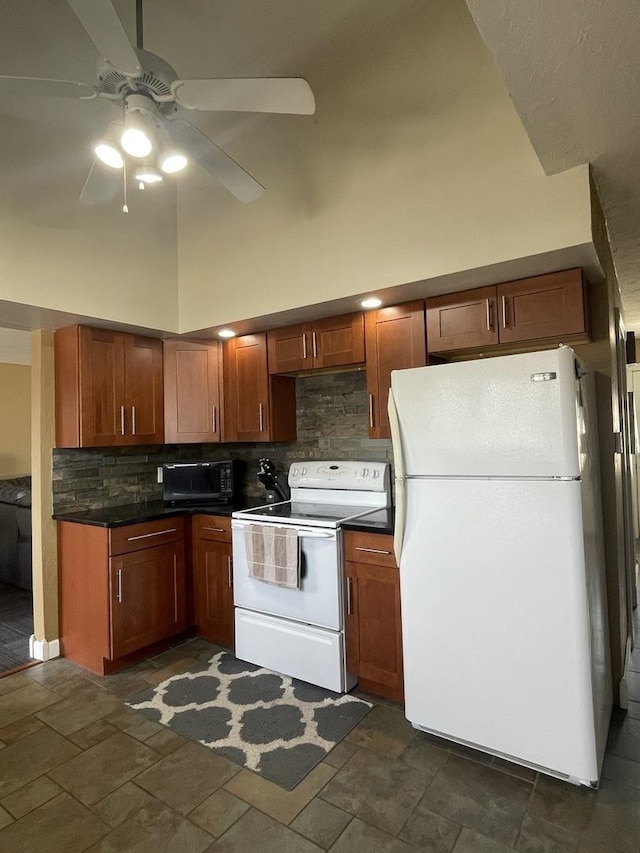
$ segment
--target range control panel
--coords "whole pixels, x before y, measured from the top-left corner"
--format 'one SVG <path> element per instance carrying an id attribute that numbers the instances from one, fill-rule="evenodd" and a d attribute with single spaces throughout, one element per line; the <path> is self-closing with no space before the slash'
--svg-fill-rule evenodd
<path id="1" fill-rule="evenodd" d="M 348 461 L 308 461 L 292 464 L 289 469 L 288 480 L 290 488 L 331 489 L 337 489 L 365 491 L 385 491 L 388 487 L 388 464 L 376 462 Z"/>

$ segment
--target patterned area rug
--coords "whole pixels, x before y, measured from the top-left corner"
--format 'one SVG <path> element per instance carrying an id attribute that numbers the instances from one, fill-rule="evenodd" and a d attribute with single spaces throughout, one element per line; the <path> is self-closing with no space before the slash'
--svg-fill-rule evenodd
<path id="1" fill-rule="evenodd" d="M 221 652 L 212 657 L 208 665 L 174 676 L 128 701 L 129 706 L 182 735 L 212 748 L 233 761 L 243 765 L 288 790 L 294 788 L 310 771 L 371 709 L 371 704 L 352 696 L 338 694 L 239 660 L 229 653 Z"/>

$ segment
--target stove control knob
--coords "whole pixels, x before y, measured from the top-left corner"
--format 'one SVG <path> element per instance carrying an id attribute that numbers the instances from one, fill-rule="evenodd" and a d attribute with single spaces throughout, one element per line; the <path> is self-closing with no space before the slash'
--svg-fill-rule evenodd
<path id="1" fill-rule="evenodd" d="M 374 479 L 378 478 L 380 472 L 378 470 L 374 470 L 373 475 Z"/>
<path id="2" fill-rule="evenodd" d="M 292 477 L 294 477 L 294 478 L 298 476 L 298 469 L 296 468 L 294 468 L 292 472 Z"/>
<path id="3" fill-rule="evenodd" d="M 366 478 L 369 474 L 369 469 L 365 468 L 364 468 L 362 472 L 362 476 Z"/>
<path id="4" fill-rule="evenodd" d="M 305 468 L 303 468 L 301 474 L 303 475 L 301 476 L 306 476 L 307 472 L 307 469 Z"/>

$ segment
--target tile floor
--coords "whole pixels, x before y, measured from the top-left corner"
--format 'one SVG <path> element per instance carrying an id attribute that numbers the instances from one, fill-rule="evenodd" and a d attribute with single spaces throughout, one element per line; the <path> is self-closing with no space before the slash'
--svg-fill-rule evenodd
<path id="1" fill-rule="evenodd" d="M 202 853 L 320 853 L 378 853 L 510 853 L 640 853 L 640 644 L 634 656 L 631 688 L 633 700 L 627 715 L 614 715 L 601 788 L 595 791 L 579 788 L 411 730 L 398 706 L 380 704 L 290 793 L 125 707 L 123 700 L 215 653 L 217 648 L 200 640 L 193 640 L 105 680 L 61 658 L 0 679 L 0 853 Z"/>

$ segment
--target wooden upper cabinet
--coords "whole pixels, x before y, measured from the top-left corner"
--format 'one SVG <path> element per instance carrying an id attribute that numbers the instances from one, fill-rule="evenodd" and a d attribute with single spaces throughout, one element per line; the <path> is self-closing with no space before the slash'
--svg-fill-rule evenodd
<path id="1" fill-rule="evenodd" d="M 426 299 L 427 333 L 428 353 L 449 352 L 468 349 L 477 349 L 496 344 L 514 344 L 540 340 L 557 339 L 567 342 L 588 340 L 582 270 L 572 269 L 486 287 Z"/>
<path id="2" fill-rule="evenodd" d="M 496 287 L 493 286 L 434 297 L 426 300 L 426 314 L 427 348 L 430 353 L 453 351 L 460 349 L 491 345 L 499 343 L 496 313 Z"/>
<path id="3" fill-rule="evenodd" d="M 267 365 L 267 346 L 266 333 L 235 338 L 224 343 L 224 371 L 225 441 L 251 442 L 256 441 L 294 441 L 296 436 L 295 395 L 295 381 L 293 377 L 269 376 Z"/>
<path id="4" fill-rule="evenodd" d="M 369 438 L 391 438 L 387 407 L 387 402 L 391 379 L 391 371 L 422 366 L 426 365 L 425 324 L 424 302 L 421 300 L 368 312 L 365 316 L 366 368 L 369 411 Z"/>
<path id="5" fill-rule="evenodd" d="M 364 342 L 364 318 L 362 313 L 356 313 L 283 328 L 267 332 L 269 372 L 273 374 L 291 373 L 314 368 L 333 367 L 362 363 L 365 359 Z"/>
<path id="6" fill-rule="evenodd" d="M 299 324 L 267 332 L 268 358 L 269 374 L 296 372 L 312 368 L 313 362 L 311 343 L 311 324 Z"/>
<path id="7" fill-rule="evenodd" d="M 198 342 L 166 339 L 163 343 L 164 367 L 164 407 L 165 441 L 172 443 L 192 443 L 197 442 L 212 443 L 221 441 L 221 372 L 222 364 L 220 342 Z"/>
<path id="8" fill-rule="evenodd" d="M 124 444 L 162 444 L 164 439 L 163 416 L 163 363 L 162 344 L 160 340 L 126 334 L 122 335 L 124 352 L 124 396 L 125 422 Z"/>
<path id="9" fill-rule="evenodd" d="M 312 340 L 313 368 L 339 366 L 361 363 L 365 361 L 364 328 L 364 317 L 361 312 L 347 315 L 317 321 L 312 324 Z"/>
<path id="10" fill-rule="evenodd" d="M 583 278 L 580 268 L 505 283 L 497 286 L 497 294 L 500 316 L 500 342 L 505 343 L 532 340 L 543 338 L 584 334 L 587 328 L 583 292 Z"/>
<path id="11" fill-rule="evenodd" d="M 56 397 L 56 443 L 58 447 L 91 447 L 163 443 L 163 390 L 161 341 L 102 329 L 74 326 L 56 331 L 54 336 Z"/>

